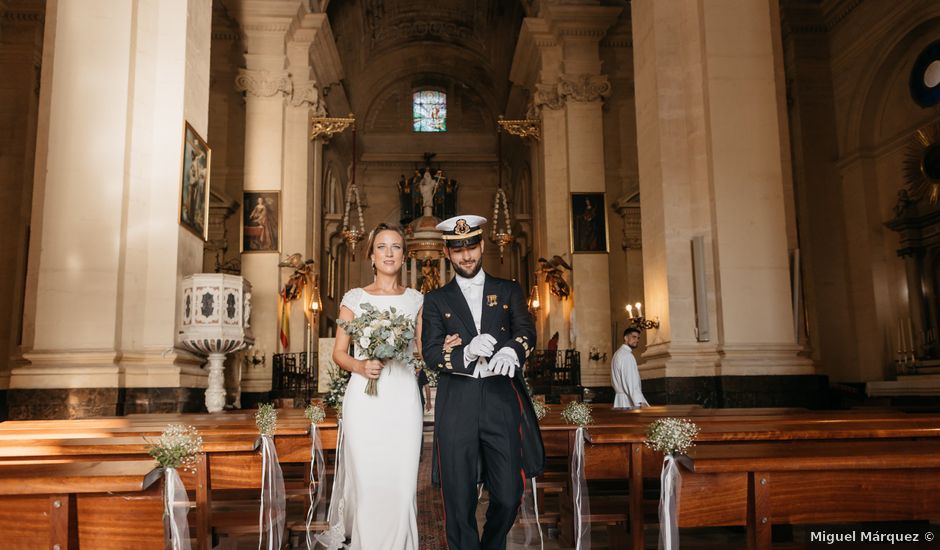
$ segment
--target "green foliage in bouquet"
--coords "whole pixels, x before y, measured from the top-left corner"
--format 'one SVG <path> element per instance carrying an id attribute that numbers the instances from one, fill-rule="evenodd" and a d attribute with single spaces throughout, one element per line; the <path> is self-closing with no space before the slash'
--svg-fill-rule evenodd
<path id="1" fill-rule="evenodd" d="M 415 338 L 415 326 L 413 320 L 403 314 L 398 313 L 394 307 L 382 311 L 371 304 L 365 303 L 361 305 L 362 313 L 350 321 L 338 320 L 337 324 L 344 329 L 356 346 L 360 354 L 368 358 L 383 361 L 396 360 L 407 361 L 408 348 Z M 368 395 L 377 395 L 377 380 L 370 378 L 365 389 Z"/>
<path id="2" fill-rule="evenodd" d="M 654 420 L 648 427 L 645 444 L 652 449 L 667 454 L 685 454 L 694 444 L 694 440 L 700 430 L 690 419 L 667 418 Z"/>
<path id="3" fill-rule="evenodd" d="M 261 435 L 266 435 L 270 436 L 275 434 L 277 422 L 277 411 L 272 404 L 262 404 L 259 408 L 255 416 L 256 424 Z"/>
<path id="4" fill-rule="evenodd" d="M 189 472 L 194 473 L 198 454 L 202 452 L 203 441 L 196 428 L 192 426 L 184 426 L 180 424 L 169 424 L 154 444 L 148 449 L 148 453 L 164 468 L 182 469 Z"/>

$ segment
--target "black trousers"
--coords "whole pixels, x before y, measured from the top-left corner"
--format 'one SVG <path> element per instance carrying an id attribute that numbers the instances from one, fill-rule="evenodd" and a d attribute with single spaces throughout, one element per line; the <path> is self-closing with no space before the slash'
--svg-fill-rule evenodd
<path id="1" fill-rule="evenodd" d="M 479 379 L 452 375 L 449 381 L 447 395 L 436 419 L 440 474 L 443 495 L 448 546 L 450 550 L 505 550 L 507 536 L 515 520 L 524 490 L 524 476 L 522 468 L 521 417 L 521 398 L 509 377 L 495 376 Z M 482 467 L 481 478 L 490 496 L 482 538 L 479 539 L 476 520 L 478 465 Z"/>

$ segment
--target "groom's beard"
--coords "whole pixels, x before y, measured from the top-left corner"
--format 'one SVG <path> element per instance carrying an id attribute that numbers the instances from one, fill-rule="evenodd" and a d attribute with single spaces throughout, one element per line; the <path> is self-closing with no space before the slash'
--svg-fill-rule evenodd
<path id="1" fill-rule="evenodd" d="M 452 263 L 453 267 L 457 274 L 466 279 L 471 279 L 477 275 L 482 268 L 482 257 L 476 264 L 474 268 L 470 271 L 464 270 L 460 265 L 456 263 Z"/>

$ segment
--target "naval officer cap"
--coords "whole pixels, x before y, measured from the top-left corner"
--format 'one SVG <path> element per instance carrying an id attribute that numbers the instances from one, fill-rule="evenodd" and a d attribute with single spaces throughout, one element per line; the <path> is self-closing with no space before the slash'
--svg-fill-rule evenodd
<path id="1" fill-rule="evenodd" d="M 438 224 L 435 229 L 443 232 L 443 238 L 448 248 L 461 248 L 473 245 L 482 241 L 483 232 L 482 225 L 486 223 L 487 219 L 483 217 L 474 215 L 460 215 L 448 219 Z"/>

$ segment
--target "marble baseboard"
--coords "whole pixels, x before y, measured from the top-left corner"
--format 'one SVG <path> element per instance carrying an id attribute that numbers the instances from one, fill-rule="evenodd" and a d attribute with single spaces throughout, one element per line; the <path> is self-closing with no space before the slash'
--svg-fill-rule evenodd
<path id="1" fill-rule="evenodd" d="M 728 407 L 801 407 L 813 409 L 831 408 L 828 377 L 821 375 L 757 375 L 753 376 L 687 377 L 660 378 L 642 381 L 643 393 L 651 404 L 684 404 L 697 403 L 709 408 Z"/>
<path id="2" fill-rule="evenodd" d="M 120 415 L 120 392 L 118 388 L 74 388 L 70 389 L 13 389 L 8 391 L 8 415 L 11 420 L 55 419 L 57 420 Z"/>
<path id="3" fill-rule="evenodd" d="M 169 413 L 204 412 L 204 389 L 196 388 L 74 388 L 72 389 L 15 389 L 7 391 L 7 415 L 10 420 L 54 419 L 71 419 L 121 415 L 139 413 Z"/>
<path id="4" fill-rule="evenodd" d="M 123 402 L 123 414 L 154 413 L 200 413 L 205 412 L 205 389 L 201 388 L 125 388 Z"/>

